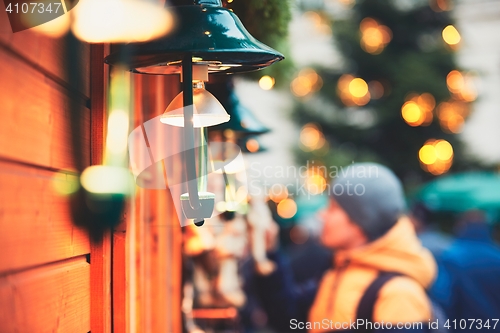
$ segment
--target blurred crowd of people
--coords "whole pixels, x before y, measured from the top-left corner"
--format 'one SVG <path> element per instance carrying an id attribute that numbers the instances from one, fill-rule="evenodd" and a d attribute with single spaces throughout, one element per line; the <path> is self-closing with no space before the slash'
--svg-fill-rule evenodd
<path id="1" fill-rule="evenodd" d="M 218 256 L 222 253 L 224 267 L 207 269 L 220 275 L 215 281 L 220 300 L 218 306 L 232 305 L 239 309 L 238 331 L 250 333 L 278 332 L 385 331 L 426 332 L 458 332 L 499 330 L 498 320 L 500 316 L 500 288 L 496 285 L 500 278 L 500 248 L 492 238 L 491 227 L 484 213 L 478 210 L 465 212 L 454 224 L 453 234 L 441 232 L 433 220 L 433 214 L 423 202 L 416 202 L 408 209 L 401 183 L 392 171 L 381 165 L 370 163 L 350 165 L 344 173 L 334 180 L 336 191 L 330 191 L 328 207 L 318 214 L 318 223 L 322 224 L 319 234 L 310 236 L 303 244 L 290 247 L 280 245 L 278 224 L 272 221 L 272 214 L 256 199 L 246 218 L 251 250 L 245 255 L 243 237 L 232 246 L 229 237 L 245 234 L 244 222 L 238 218 L 239 229 L 226 223 L 226 227 L 218 229 L 223 241 L 210 241 Z M 210 305 L 209 283 L 200 276 L 201 267 L 213 265 L 217 260 L 210 260 L 206 250 L 191 248 L 187 242 L 189 252 L 196 252 L 194 263 L 194 283 L 206 287 L 198 289 L 198 305 Z M 364 189 L 356 193 L 337 189 L 350 186 Z M 240 277 L 241 284 L 234 279 L 237 273 Z M 204 332 L 197 327 L 190 332 Z M 231 252 L 230 247 L 239 248 Z"/>

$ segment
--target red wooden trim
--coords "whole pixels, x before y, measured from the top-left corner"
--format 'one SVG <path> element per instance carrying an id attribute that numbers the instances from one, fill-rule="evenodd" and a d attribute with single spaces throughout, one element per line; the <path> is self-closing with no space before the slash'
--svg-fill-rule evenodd
<path id="1" fill-rule="evenodd" d="M 90 270 L 91 294 L 91 333 L 112 333 L 111 270 L 112 255 L 111 244 L 111 233 L 106 231 L 101 241 L 91 244 Z M 106 95 L 107 69 L 104 64 L 105 48 L 104 44 L 92 44 L 90 50 L 90 87 L 91 131 L 91 159 L 90 164 L 94 165 L 98 164 L 102 164 L 103 159 L 106 109 Z"/>
<path id="2" fill-rule="evenodd" d="M 113 332 L 119 333 L 123 333 L 127 332 L 127 300 L 128 298 L 126 272 L 126 235 L 125 231 L 117 231 L 115 230 L 113 234 L 113 257 L 112 268 L 113 272 L 112 281 L 112 298 L 113 304 L 112 308 L 113 326 Z"/>
<path id="3" fill-rule="evenodd" d="M 91 274 L 90 282 L 91 298 L 91 333 L 111 333 L 112 320 L 111 299 L 111 251 L 110 232 L 108 231 L 103 236 L 102 240 L 98 243 L 91 244 L 90 274 Z"/>

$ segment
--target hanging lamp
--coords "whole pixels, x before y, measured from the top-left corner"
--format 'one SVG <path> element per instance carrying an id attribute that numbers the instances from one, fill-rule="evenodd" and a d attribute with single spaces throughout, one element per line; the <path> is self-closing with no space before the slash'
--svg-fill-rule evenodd
<path id="1" fill-rule="evenodd" d="M 172 13 L 175 19 L 175 25 L 172 31 L 162 38 L 153 41 L 140 43 L 131 43 L 125 46 L 125 52 L 134 55 L 129 63 L 130 71 L 146 74 L 176 74 L 181 73 L 182 62 L 186 54 L 191 55 L 193 63 L 207 64 L 209 73 L 221 73 L 226 74 L 251 71 L 264 68 L 285 58 L 282 54 L 269 47 L 253 38 L 233 12 L 223 7 L 220 0 L 171 0 L 172 7 L 167 5 L 168 10 Z M 119 59 L 119 54 L 113 52 L 104 60 L 109 64 L 115 64 Z"/>
<path id="2" fill-rule="evenodd" d="M 197 179 L 206 176 L 203 172 L 207 170 L 206 160 L 200 162 L 200 172 L 197 178 L 194 138 L 194 128 L 218 124 L 230 119 L 221 116 L 218 121 L 206 123 L 201 121 L 203 117 L 198 113 L 195 96 L 201 92 L 195 90 L 204 88 L 199 83 L 206 80 L 195 77 L 199 74 L 208 78 L 208 74 L 229 74 L 259 70 L 285 58 L 283 55 L 253 38 L 244 27 L 238 17 L 231 11 L 222 7 L 221 0 L 170 0 L 172 6 L 166 5 L 169 11 L 174 15 L 176 24 L 172 32 L 166 36 L 153 41 L 126 44 L 121 51 L 131 55 L 128 62 L 128 69 L 134 73 L 163 75 L 174 74 L 181 74 L 183 91 L 182 95 L 177 96 L 172 110 L 182 110 L 183 117 L 177 112 L 163 114 L 161 121 L 167 124 L 175 120 L 176 124 L 184 127 L 184 157 L 188 192 L 181 196 L 182 208 L 186 217 L 194 220 L 196 225 L 202 225 L 205 218 L 210 218 L 214 205 L 214 197 L 202 188 Z M 116 52 L 105 58 L 105 62 L 111 65 L 119 63 L 120 53 Z M 212 100 L 202 91 L 199 96 L 204 95 L 205 100 Z M 202 152 L 201 157 L 206 159 L 207 154 Z M 177 108 L 182 98 L 182 108 Z M 203 68 L 202 72 L 197 74 L 199 68 Z M 218 114 L 222 115 L 219 109 Z"/>

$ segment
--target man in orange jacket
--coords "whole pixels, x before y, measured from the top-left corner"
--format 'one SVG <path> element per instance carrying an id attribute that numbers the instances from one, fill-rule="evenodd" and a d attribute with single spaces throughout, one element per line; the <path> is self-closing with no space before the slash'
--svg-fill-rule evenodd
<path id="1" fill-rule="evenodd" d="M 330 187 L 330 206 L 320 214 L 323 224 L 321 240 L 324 245 L 334 251 L 334 268 L 324 274 L 318 286 L 313 283 L 301 288 L 295 286 L 285 260 L 278 254 L 270 255 L 276 262 L 277 269 L 271 274 L 256 279 L 258 289 L 272 325 L 280 332 L 296 332 L 301 330 L 311 332 L 325 332 L 347 330 L 370 332 L 378 330 L 424 331 L 432 317 L 432 305 L 426 293 L 436 274 L 436 265 L 431 253 L 422 247 L 408 218 L 404 215 L 405 205 L 401 183 L 391 171 L 382 165 L 366 163 L 352 165 L 341 171 Z"/>

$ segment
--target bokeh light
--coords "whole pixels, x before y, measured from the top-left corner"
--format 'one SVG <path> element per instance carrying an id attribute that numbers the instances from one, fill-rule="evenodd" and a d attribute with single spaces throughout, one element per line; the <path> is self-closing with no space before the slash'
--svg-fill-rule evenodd
<path id="1" fill-rule="evenodd" d="M 384 96 L 385 92 L 385 90 L 383 85 L 381 82 L 373 80 L 368 83 L 369 90 L 370 92 L 371 98 L 376 100 L 381 98 Z"/>
<path id="2" fill-rule="evenodd" d="M 337 92 L 343 103 L 347 106 L 362 106 L 367 104 L 370 100 L 371 96 L 368 85 L 364 79 L 360 78 L 356 78 L 349 74 L 344 74 L 339 78 L 337 86 Z"/>
<path id="3" fill-rule="evenodd" d="M 444 140 L 440 140 L 430 139 L 420 148 L 418 155 L 421 165 L 422 169 L 434 175 L 439 175 L 447 172 L 450 168 L 452 166 L 454 153 L 452 145 L 448 141 Z"/>
<path id="4" fill-rule="evenodd" d="M 63 196 L 69 195 L 74 193 L 80 188 L 80 184 L 79 179 L 76 175 L 68 173 L 57 172 L 52 179 L 52 185 L 55 191 L 59 194 Z"/>
<path id="5" fill-rule="evenodd" d="M 454 46 L 460 43 L 461 39 L 460 33 L 458 31 L 453 25 L 449 25 L 443 29 L 442 34 L 443 39 L 448 45 L 453 46 Z"/>
<path id="6" fill-rule="evenodd" d="M 368 95 L 368 86 L 366 82 L 363 79 L 359 78 L 354 78 L 349 84 L 349 92 L 350 92 L 352 96 L 359 98 L 364 97 L 367 93 Z"/>
<path id="7" fill-rule="evenodd" d="M 366 18 L 361 21 L 360 25 L 361 37 L 360 44 L 363 50 L 368 53 L 376 55 L 376 54 L 380 54 L 391 40 L 392 38 L 392 31 L 388 27 L 384 25 L 380 25 L 377 21 L 372 18 Z"/>
<path id="8" fill-rule="evenodd" d="M 312 87 L 311 83 L 307 78 L 299 76 L 300 77 L 295 78 L 291 83 L 291 89 L 294 95 L 298 97 L 304 97 L 311 93 L 312 89 Z"/>
<path id="9" fill-rule="evenodd" d="M 451 145 L 448 141 L 442 140 L 438 140 L 435 144 L 434 146 L 437 159 L 441 160 L 446 161 L 450 160 L 453 156 L 453 149 Z"/>
<path id="10" fill-rule="evenodd" d="M 427 165 L 434 164 L 437 159 L 434 146 L 430 144 L 425 144 L 419 151 L 419 158 L 421 162 Z"/>
<path id="11" fill-rule="evenodd" d="M 259 142 L 257 140 L 252 138 L 252 139 L 247 140 L 245 146 L 247 150 L 251 153 L 255 153 L 259 150 L 260 146 Z"/>
<path id="12" fill-rule="evenodd" d="M 471 109 L 469 104 L 461 101 L 453 100 L 448 101 L 440 103 L 437 108 L 437 114 L 439 121 L 442 130 L 446 132 L 455 134 L 461 132 L 464 123 L 469 114 Z"/>
<path id="13" fill-rule="evenodd" d="M 317 32 L 324 35 L 329 36 L 333 33 L 330 26 L 330 22 L 328 18 L 324 13 L 313 11 L 306 11 L 303 15 L 303 17 L 311 21 L 312 21 Z"/>
<path id="14" fill-rule="evenodd" d="M 302 150 L 307 151 L 311 151 L 316 150 L 321 148 L 325 145 L 326 141 L 324 136 L 322 132 L 316 124 L 310 123 L 303 126 L 300 133 L 300 141 Z"/>
<path id="15" fill-rule="evenodd" d="M 325 176 L 322 171 L 322 168 L 309 168 L 306 174 L 305 182 L 305 188 L 308 193 L 312 195 L 317 195 L 321 194 L 325 191 L 327 186 L 327 182 Z"/>
<path id="16" fill-rule="evenodd" d="M 293 94 L 297 97 L 305 97 L 311 94 L 320 90 L 323 85 L 323 81 L 321 77 L 317 73 L 314 69 L 309 68 L 305 68 L 300 71 L 295 79 L 291 83 L 291 90 Z"/>
<path id="17" fill-rule="evenodd" d="M 147 1 L 131 0 L 86 0 L 79 3 L 72 11 L 74 15 L 72 30 L 76 37 L 87 42 L 94 43 L 117 43 L 138 42 L 145 41 L 160 37 L 168 32 L 173 26 L 173 19 L 171 14 L 164 7 L 157 3 Z"/>
<path id="18" fill-rule="evenodd" d="M 114 154 L 118 154 L 125 153 L 127 149 L 127 143 L 129 124 L 129 116 L 127 112 L 123 110 L 111 110 L 108 120 L 107 133 L 106 147 L 110 152 Z"/>
<path id="19" fill-rule="evenodd" d="M 447 76 L 446 80 L 448 88 L 452 93 L 459 93 L 465 86 L 465 81 L 463 76 L 460 72 L 456 70 L 452 70 Z"/>
<path id="20" fill-rule="evenodd" d="M 474 83 L 475 79 L 473 73 L 468 73 L 464 74 L 457 70 L 452 70 L 447 76 L 446 80 L 449 91 L 453 94 L 455 98 L 467 102 L 471 102 L 477 99 L 477 90 Z"/>
<path id="21" fill-rule="evenodd" d="M 270 90 L 274 87 L 275 83 L 275 79 L 272 77 L 267 75 L 260 77 L 259 84 L 260 88 L 264 90 Z"/>
<path id="22" fill-rule="evenodd" d="M 285 219 L 289 219 L 293 217 L 297 212 L 297 206 L 294 200 L 290 198 L 288 198 L 279 202 L 277 206 L 277 212 L 280 217 Z"/>
<path id="23" fill-rule="evenodd" d="M 354 0 L 338 0 L 338 2 L 347 7 L 351 7 L 357 2 Z"/>
<path id="24" fill-rule="evenodd" d="M 278 203 L 287 198 L 288 198 L 289 194 L 288 190 L 286 186 L 282 184 L 274 184 L 269 190 L 268 195 L 270 199 L 276 203 Z"/>
<path id="25" fill-rule="evenodd" d="M 129 170 L 125 168 L 111 166 L 95 165 L 87 168 L 82 172 L 80 180 L 83 187 L 89 192 L 96 194 L 123 194 L 125 195 L 130 194 L 133 187 L 134 181 Z"/>
<path id="26" fill-rule="evenodd" d="M 417 126 L 422 124 L 425 118 L 424 113 L 420 108 L 416 102 L 412 101 L 407 101 L 409 102 L 405 102 L 403 106 L 401 111 L 403 118 L 409 125 L 413 126 Z"/>
<path id="27" fill-rule="evenodd" d="M 451 11 L 449 10 L 453 9 L 453 1 L 451 0 L 429 0 L 429 4 L 432 10 L 436 12 Z"/>
<path id="28" fill-rule="evenodd" d="M 321 16 L 318 12 L 312 11 L 307 11 L 303 13 L 303 17 L 308 19 L 313 22 L 315 26 L 319 26 L 321 24 L 322 20 Z"/>
<path id="29" fill-rule="evenodd" d="M 406 123 L 411 126 L 427 126 L 432 122 L 433 118 L 433 112 L 436 103 L 434 97 L 429 93 L 424 93 L 420 95 L 416 94 L 411 94 L 407 97 L 407 101 L 403 105 L 401 109 L 401 114 Z"/>

